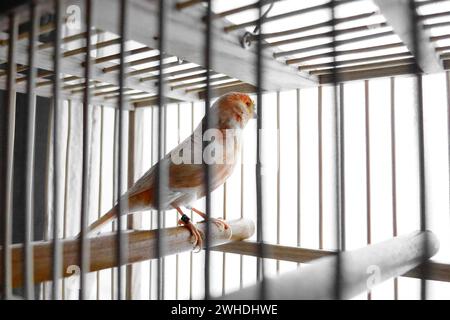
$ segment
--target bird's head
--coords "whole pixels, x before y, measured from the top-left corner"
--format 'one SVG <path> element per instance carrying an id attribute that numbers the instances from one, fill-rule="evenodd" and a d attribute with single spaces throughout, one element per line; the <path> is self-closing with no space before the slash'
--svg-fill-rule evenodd
<path id="1" fill-rule="evenodd" d="M 224 95 L 220 97 L 216 104 L 218 110 L 218 116 L 219 126 L 225 128 L 239 128 L 243 129 L 245 127 L 249 120 L 256 117 L 255 103 L 247 94 L 241 93 L 233 92 Z"/>

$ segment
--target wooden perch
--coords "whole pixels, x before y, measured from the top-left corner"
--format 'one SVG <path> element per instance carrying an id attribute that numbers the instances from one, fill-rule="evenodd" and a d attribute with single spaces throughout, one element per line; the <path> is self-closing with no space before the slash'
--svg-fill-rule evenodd
<path id="1" fill-rule="evenodd" d="M 144 231 L 128 231 L 124 233 L 127 246 L 124 255 L 125 263 L 128 264 L 156 258 L 157 234 L 156 230 Z M 117 266 L 116 251 L 117 237 L 114 232 L 90 238 L 90 271 L 97 271 Z M 210 246 L 217 245 L 233 241 L 243 240 L 252 236 L 255 230 L 254 223 L 246 218 L 227 222 L 231 228 L 221 232 L 216 225 L 211 224 L 211 233 Z M 190 232 L 185 227 L 174 227 L 160 230 L 161 242 L 164 246 L 160 255 L 165 256 L 189 251 L 193 249 Z M 53 260 L 52 256 L 53 246 L 53 241 L 33 243 L 34 261 L 34 279 L 35 283 L 52 280 L 52 270 Z M 67 271 L 79 265 L 79 240 L 75 239 L 63 240 L 63 268 L 62 273 L 65 278 L 73 274 Z M 12 266 L 13 272 L 12 286 L 15 288 L 23 286 L 23 251 L 22 244 L 12 245 Z M 199 223 L 197 227 L 205 233 L 205 223 Z M 0 273 L 3 271 L 0 266 Z"/>
<path id="2" fill-rule="evenodd" d="M 431 231 L 422 232 L 418 231 L 407 235 L 398 237 L 353 251 L 347 251 L 318 259 L 314 261 L 307 266 L 274 278 L 267 278 L 264 283 L 266 290 L 265 299 L 312 300 L 337 299 L 335 287 L 338 283 L 340 299 L 349 299 L 359 294 L 369 290 L 374 286 L 388 279 L 401 276 L 425 262 L 437 252 L 439 247 L 439 241 Z M 235 292 L 222 297 L 223 299 L 238 300 L 259 299 L 262 288 L 262 283 L 257 284 Z M 427 274 L 427 270 L 422 270 Z"/>

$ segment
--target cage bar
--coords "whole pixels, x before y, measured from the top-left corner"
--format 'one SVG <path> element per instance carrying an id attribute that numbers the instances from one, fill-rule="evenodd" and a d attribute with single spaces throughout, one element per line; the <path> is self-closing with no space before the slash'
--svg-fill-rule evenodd
<path id="1" fill-rule="evenodd" d="M 5 104 L 6 107 L 3 121 L 2 144 L 2 166 L 1 170 L 2 176 L 2 188 L 0 191 L 3 214 L 2 225 L 3 236 L 2 243 L 4 249 L 2 257 L 2 296 L 5 300 L 10 298 L 11 294 L 11 279 L 12 271 L 10 246 L 12 239 L 12 192 L 13 182 L 14 140 L 16 104 L 15 102 L 16 86 L 15 81 L 16 67 L 16 50 L 18 34 L 18 20 L 15 14 L 11 13 L 8 18 L 9 22 L 8 60 L 7 79 L 7 92 Z"/>

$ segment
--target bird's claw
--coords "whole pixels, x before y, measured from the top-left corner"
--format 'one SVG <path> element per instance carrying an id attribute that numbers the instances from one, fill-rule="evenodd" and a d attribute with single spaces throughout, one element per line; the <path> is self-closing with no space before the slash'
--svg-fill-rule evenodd
<path id="1" fill-rule="evenodd" d="M 178 222 L 179 225 L 184 225 L 191 233 L 192 237 L 192 241 L 191 241 L 194 246 L 194 250 L 198 249 L 196 250 L 198 251 L 193 251 L 197 253 L 201 251 L 203 247 L 203 240 L 204 236 L 202 231 L 200 230 L 191 222 L 190 221 L 186 223 L 180 220 Z"/>
<path id="2" fill-rule="evenodd" d="M 192 241 L 191 241 L 194 246 L 194 252 L 199 252 L 202 250 L 204 241 L 203 242 L 204 237 L 204 233 L 200 230 L 191 222 L 185 222 L 181 220 L 179 220 L 177 225 L 182 225 L 186 227 L 191 233 L 192 237 Z M 202 221 L 205 222 L 210 222 L 215 224 L 219 229 L 222 232 L 226 230 L 231 227 L 222 219 L 224 218 L 210 218 L 206 221 Z"/>
<path id="3" fill-rule="evenodd" d="M 216 225 L 219 229 L 219 230 L 223 232 L 229 228 L 230 228 L 229 224 L 224 221 L 223 218 L 209 218 L 209 222 L 210 221 Z"/>
<path id="4" fill-rule="evenodd" d="M 196 229 L 197 233 L 195 234 L 193 234 L 193 240 L 192 242 L 194 246 L 194 252 L 197 253 L 201 252 L 201 251 L 203 247 L 203 241 L 204 235 L 202 231 L 195 227 L 194 228 Z"/>

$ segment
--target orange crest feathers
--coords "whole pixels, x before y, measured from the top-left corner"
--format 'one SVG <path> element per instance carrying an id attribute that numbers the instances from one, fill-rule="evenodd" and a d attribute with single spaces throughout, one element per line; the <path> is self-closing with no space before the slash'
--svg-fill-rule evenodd
<path id="1" fill-rule="evenodd" d="M 219 127 L 234 128 L 238 127 L 242 128 L 246 125 L 249 119 L 253 118 L 255 105 L 251 98 L 247 94 L 243 93 L 232 92 L 224 95 L 218 100 L 219 122 Z"/>

